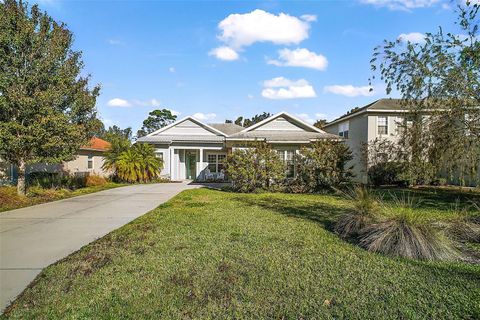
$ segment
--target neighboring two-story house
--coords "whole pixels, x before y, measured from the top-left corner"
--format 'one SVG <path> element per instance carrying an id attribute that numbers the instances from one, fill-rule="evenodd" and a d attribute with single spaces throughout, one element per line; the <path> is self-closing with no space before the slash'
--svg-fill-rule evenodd
<path id="1" fill-rule="evenodd" d="M 365 160 L 365 145 L 378 138 L 381 139 L 396 140 L 399 136 L 399 124 L 405 122 L 405 117 L 407 112 L 398 99 L 380 99 L 365 106 L 354 110 L 328 123 L 323 129 L 327 132 L 333 134 L 337 134 L 345 138 L 347 145 L 351 148 L 354 159 L 351 162 L 355 174 L 355 178 L 358 182 L 367 183 L 367 173 L 368 165 Z"/>

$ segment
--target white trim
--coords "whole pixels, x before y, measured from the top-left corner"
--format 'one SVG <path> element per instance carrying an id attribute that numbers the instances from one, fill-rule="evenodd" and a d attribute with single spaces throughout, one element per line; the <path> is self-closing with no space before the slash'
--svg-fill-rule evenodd
<path id="1" fill-rule="evenodd" d="M 206 124 L 205 124 L 191 116 L 187 116 L 173 123 L 151 133 L 146 135 L 146 137 L 157 135 L 157 134 L 162 132 L 175 126 L 187 120 L 190 120 L 214 133 L 216 133 L 224 137 L 226 137 L 226 135 L 222 132 Z"/>
<path id="2" fill-rule="evenodd" d="M 291 119 L 300 124 L 315 131 L 319 133 L 326 133 L 326 132 L 312 125 L 311 125 L 304 121 L 284 111 L 282 111 L 263 120 L 251 126 L 244 129 L 244 130 L 240 131 L 240 133 L 247 132 L 251 131 L 281 116 L 284 116 Z"/>

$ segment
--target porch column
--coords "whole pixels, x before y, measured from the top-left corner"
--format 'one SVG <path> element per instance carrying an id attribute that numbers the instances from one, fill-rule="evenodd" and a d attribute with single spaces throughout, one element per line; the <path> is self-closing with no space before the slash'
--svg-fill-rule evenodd
<path id="1" fill-rule="evenodd" d="M 199 164 L 200 168 L 199 169 L 199 175 L 201 175 L 200 178 L 201 179 L 203 180 L 203 175 L 202 173 L 203 169 L 203 148 L 198 149 L 200 150 L 199 153 L 200 151 Z"/>
<path id="2" fill-rule="evenodd" d="M 174 150 L 171 146 L 169 150 L 169 154 L 170 172 L 170 179 L 173 180 L 174 180 L 174 159 L 173 161 L 174 155 Z"/>

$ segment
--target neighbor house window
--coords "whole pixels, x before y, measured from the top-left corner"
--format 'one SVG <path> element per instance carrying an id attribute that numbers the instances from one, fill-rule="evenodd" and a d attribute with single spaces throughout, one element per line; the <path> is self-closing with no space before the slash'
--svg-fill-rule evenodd
<path id="1" fill-rule="evenodd" d="M 208 167 L 209 171 L 213 173 L 218 173 L 224 170 L 224 164 L 226 155 L 224 154 L 209 154 L 207 155 Z"/>
<path id="2" fill-rule="evenodd" d="M 388 133 L 388 117 L 384 116 L 378 116 L 377 118 L 378 134 L 381 135 L 387 135 Z"/>
<path id="3" fill-rule="evenodd" d="M 89 169 L 93 169 L 93 155 L 88 155 L 87 162 L 87 168 Z"/>
<path id="4" fill-rule="evenodd" d="M 349 135 L 349 123 L 348 121 L 339 124 L 339 136 L 344 137 L 342 138 L 348 139 Z"/>
<path id="5" fill-rule="evenodd" d="M 287 178 L 291 178 L 294 177 L 295 173 L 295 150 L 276 150 L 279 155 L 280 159 L 284 162 L 285 168 L 285 173 Z"/>

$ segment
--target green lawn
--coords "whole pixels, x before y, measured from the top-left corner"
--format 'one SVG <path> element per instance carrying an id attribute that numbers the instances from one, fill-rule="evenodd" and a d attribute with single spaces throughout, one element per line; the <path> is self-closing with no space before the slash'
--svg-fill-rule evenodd
<path id="1" fill-rule="evenodd" d="M 215 318 L 338 319 L 420 318 L 425 319 L 480 319 L 480 266 L 457 262 L 423 262 L 387 257 L 367 252 L 338 238 L 331 230 L 335 217 L 346 210 L 348 202 L 336 196 L 268 194 L 239 194 L 203 189 L 184 191 L 169 202 L 52 266 L 48 267 L 8 310 L 6 317 L 25 319 L 103 318 L 118 319 L 162 318 L 167 319 Z M 426 205 L 425 212 L 441 215 L 442 211 Z"/>
<path id="2" fill-rule="evenodd" d="M 107 184 L 103 185 L 80 188 L 75 190 L 63 189 L 47 189 L 43 190 L 42 194 L 31 196 L 19 196 L 17 193 L 16 187 L 12 186 L 0 186 L 0 212 L 10 210 L 21 208 L 43 203 L 59 200 L 72 197 L 118 187 L 125 186 L 124 184 L 109 182 Z"/>

